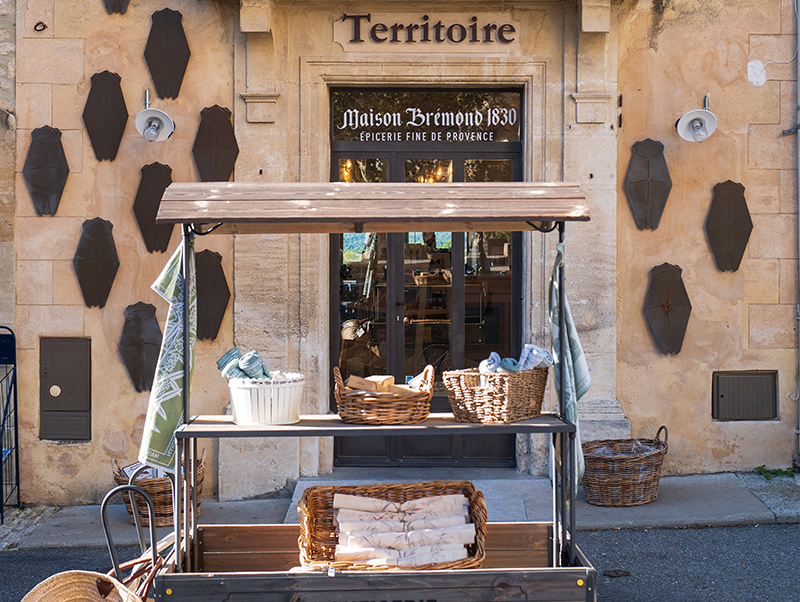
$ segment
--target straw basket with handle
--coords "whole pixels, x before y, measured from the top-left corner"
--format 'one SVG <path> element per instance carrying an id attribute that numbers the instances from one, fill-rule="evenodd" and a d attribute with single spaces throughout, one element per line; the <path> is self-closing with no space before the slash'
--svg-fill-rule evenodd
<path id="1" fill-rule="evenodd" d="M 483 492 L 477 491 L 471 481 L 432 481 L 430 482 L 349 486 L 313 486 L 305 489 L 298 507 L 301 532 L 298 542 L 300 550 L 300 562 L 305 567 L 332 567 L 336 569 L 369 570 L 436 570 L 480 568 L 485 556 L 485 547 L 487 512 Z M 470 522 L 474 524 L 476 533 L 475 542 L 467 547 L 467 558 L 459 560 L 399 569 L 390 565 L 377 565 L 355 562 L 335 561 L 335 549 L 339 539 L 334 521 L 333 497 L 337 493 L 367 497 L 399 503 L 421 498 L 442 495 L 463 494 L 469 502 L 468 511 Z"/>
<path id="2" fill-rule="evenodd" d="M 585 470 L 582 481 L 586 501 L 591 504 L 602 506 L 634 506 L 650 503 L 657 498 L 661 467 L 668 448 L 668 431 L 666 426 L 660 426 L 654 439 L 616 439 L 589 441 L 582 444 L 585 463 Z"/>
<path id="3" fill-rule="evenodd" d="M 411 424 L 424 421 L 430 413 L 430 402 L 433 391 L 434 369 L 430 364 L 424 368 L 421 386 L 418 391 L 400 392 L 380 392 L 346 388 L 339 367 L 334 367 L 335 393 L 338 414 L 345 423 L 381 425 L 382 424 Z"/>
<path id="4" fill-rule="evenodd" d="M 155 506 L 155 526 L 160 527 L 173 525 L 173 512 L 171 478 L 167 477 L 147 478 L 139 476 L 135 481 L 136 485 L 144 490 L 151 498 Z M 201 502 L 205 470 L 204 463 L 204 449 L 197 467 L 197 493 L 198 507 Z M 125 477 L 116 459 L 112 459 L 113 476 L 117 486 L 128 484 L 129 479 Z M 149 526 L 149 517 L 145 506 L 139 505 L 138 512 L 142 526 Z M 132 509 L 129 496 L 123 495 L 123 499 L 132 522 L 134 522 Z"/>
<path id="5" fill-rule="evenodd" d="M 534 418 L 540 415 L 548 374 L 548 368 L 536 368 L 515 373 L 493 373 L 481 374 L 478 369 L 470 369 L 447 371 L 443 372 L 442 378 L 446 388 L 452 411 L 457 421 L 462 422 L 491 423 L 509 423 Z"/>

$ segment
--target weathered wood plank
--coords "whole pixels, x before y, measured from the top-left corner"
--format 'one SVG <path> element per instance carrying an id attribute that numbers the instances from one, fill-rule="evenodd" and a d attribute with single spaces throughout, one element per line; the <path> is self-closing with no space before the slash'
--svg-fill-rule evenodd
<path id="1" fill-rule="evenodd" d="M 262 525 L 201 525 L 198 530 L 204 553 L 217 552 L 291 552 L 299 557 L 298 538 L 301 532 L 298 524 L 264 524 Z"/>
<path id="2" fill-rule="evenodd" d="M 446 228 L 455 231 L 468 231 L 492 229 L 517 230 L 533 229 L 529 222 L 554 221 L 586 221 L 590 217 L 584 194 L 577 185 L 565 183 L 463 183 L 430 185 L 397 183 L 365 184 L 332 183 L 172 183 L 163 196 L 157 219 L 157 223 L 222 223 L 227 225 L 220 231 L 253 232 L 336 232 L 363 231 L 388 232 Z"/>
<path id="3" fill-rule="evenodd" d="M 427 571 L 397 572 L 353 572 L 337 573 L 332 577 L 325 574 L 188 574 L 160 575 L 156 580 L 156 600 L 173 602 L 186 600 L 210 602 L 236 601 L 242 602 L 470 602 L 512 601 L 517 600 L 540 601 L 584 602 L 595 600 L 594 569 L 576 567 L 552 569 Z"/>
<path id="4" fill-rule="evenodd" d="M 299 554 L 297 550 L 293 552 L 246 552 L 204 553 L 202 561 L 202 571 L 209 573 L 269 572 L 284 572 L 299 566 Z"/>
<path id="5" fill-rule="evenodd" d="M 337 414 L 319 415 L 302 415 L 299 423 L 285 425 L 235 425 L 231 416 L 193 416 L 188 423 L 179 427 L 175 434 L 177 438 L 228 437 L 272 437 L 327 436 L 392 435 L 483 434 L 492 434 L 574 432 L 575 427 L 566 423 L 553 414 L 545 414 L 533 419 L 507 424 L 485 424 L 456 422 L 452 414 L 432 413 L 424 422 L 415 424 L 379 425 L 364 425 L 344 423 Z"/>

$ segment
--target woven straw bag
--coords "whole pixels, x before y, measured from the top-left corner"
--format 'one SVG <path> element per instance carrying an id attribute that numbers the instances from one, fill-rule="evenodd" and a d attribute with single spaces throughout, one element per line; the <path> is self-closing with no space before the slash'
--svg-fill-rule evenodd
<path id="1" fill-rule="evenodd" d="M 72 570 L 56 574 L 36 585 L 21 601 L 23 602 L 142 602 L 142 599 L 124 585 L 112 577 L 96 572 Z"/>

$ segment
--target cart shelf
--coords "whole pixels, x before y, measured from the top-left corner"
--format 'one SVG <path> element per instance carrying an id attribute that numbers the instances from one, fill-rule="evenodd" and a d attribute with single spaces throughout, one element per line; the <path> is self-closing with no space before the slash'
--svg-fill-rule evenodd
<path id="1" fill-rule="evenodd" d="M 181 439 L 216 438 L 341 436 L 388 435 L 421 435 L 494 434 L 537 433 L 575 433 L 575 426 L 563 420 L 554 414 L 543 414 L 537 418 L 506 424 L 486 424 L 457 422 L 451 413 L 432 413 L 424 422 L 414 424 L 380 425 L 365 425 L 344 423 L 337 414 L 317 415 L 302 415 L 298 423 L 287 425 L 235 425 L 232 416 L 196 416 L 176 431 L 176 438 Z"/>

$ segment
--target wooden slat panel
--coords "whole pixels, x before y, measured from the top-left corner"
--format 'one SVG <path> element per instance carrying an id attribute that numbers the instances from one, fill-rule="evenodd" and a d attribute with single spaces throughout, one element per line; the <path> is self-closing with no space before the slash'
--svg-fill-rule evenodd
<path id="1" fill-rule="evenodd" d="M 199 528 L 199 536 L 203 549 L 203 569 L 207 572 L 282 571 L 299 565 L 299 551 L 297 542 L 300 532 L 299 525 L 204 525 Z M 487 531 L 485 568 L 519 568 L 528 567 L 537 568 L 549 566 L 548 523 L 487 523 Z"/>
<path id="2" fill-rule="evenodd" d="M 310 232 L 399 231 L 447 226 L 451 230 L 486 230 L 491 223 L 493 229 L 528 230 L 530 221 L 585 221 L 590 218 L 584 195 L 577 185 L 564 183 L 464 183 L 431 185 L 419 184 L 347 184 L 334 183 L 172 183 L 163 196 L 157 219 L 158 223 L 228 223 L 226 231 L 249 232 Z"/>
<path id="3" fill-rule="evenodd" d="M 203 571 L 214 573 L 225 572 L 229 573 L 244 572 L 284 572 L 296 567 L 300 566 L 299 553 L 296 551 L 292 553 L 286 552 L 252 552 L 230 553 L 203 553 Z"/>
<path id="4" fill-rule="evenodd" d="M 594 599 L 594 569 L 577 567 L 550 569 L 495 570 L 413 571 L 394 572 L 379 571 L 344 573 L 338 572 L 332 578 L 323 573 L 305 574 L 189 574 L 161 575 L 156 579 L 157 600 L 219 602 L 234 600 L 238 602 L 313 602 L 402 600 L 448 602 L 486 602 L 511 600 L 581 602 Z M 171 590 L 168 597 L 164 593 L 167 589 Z"/>
<path id="5" fill-rule="evenodd" d="M 202 542 L 204 553 L 221 552 L 290 552 L 299 556 L 298 539 L 300 532 L 299 524 L 268 524 L 264 525 L 203 525 L 199 527 L 199 537 Z"/>

